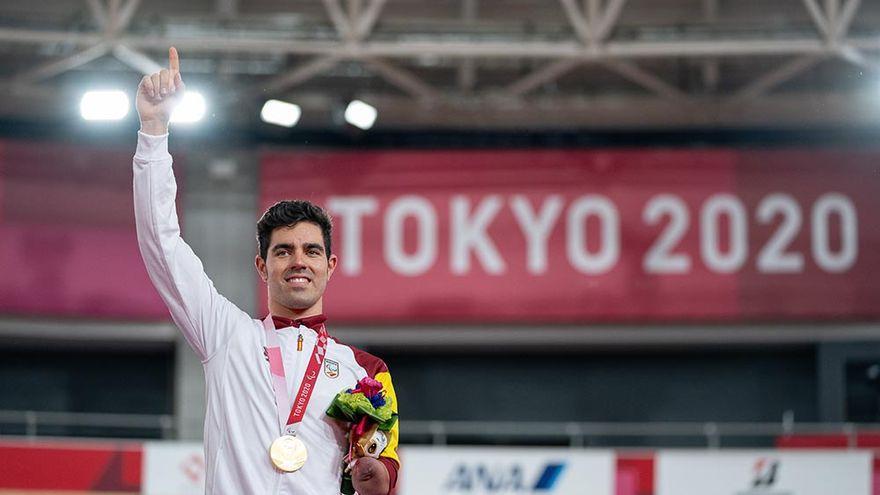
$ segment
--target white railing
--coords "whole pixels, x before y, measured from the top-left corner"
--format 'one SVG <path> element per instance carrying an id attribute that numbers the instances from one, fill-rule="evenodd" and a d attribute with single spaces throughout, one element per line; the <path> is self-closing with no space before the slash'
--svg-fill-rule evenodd
<path id="1" fill-rule="evenodd" d="M 796 423 L 790 420 L 772 423 L 752 422 L 525 422 L 503 421 L 428 421 L 406 420 L 401 423 L 401 443 L 446 445 L 451 443 L 562 444 L 578 447 L 595 445 L 618 447 L 642 445 L 647 438 L 651 441 L 650 447 L 672 446 L 687 438 L 689 447 L 698 443 L 710 448 L 728 447 L 732 439 L 761 439 L 771 442 L 777 438 L 792 435 L 826 434 L 845 436 L 848 448 L 856 448 L 858 433 L 871 433 L 880 435 L 880 425 L 853 423 Z M 111 432 L 123 429 L 158 432 L 157 438 L 172 439 L 177 437 L 174 415 L 152 415 L 0 410 L 0 435 L 21 435 L 22 431 L 26 437 L 59 436 L 58 432 L 45 432 L 48 427 L 70 427 Z M 609 439 L 623 440 L 608 444 Z M 670 441 L 664 446 L 665 439 Z"/>
<path id="2" fill-rule="evenodd" d="M 847 440 L 847 446 L 854 449 L 857 445 L 857 434 L 862 433 L 880 434 L 880 425 L 852 423 L 808 423 L 780 422 L 772 423 L 750 422 L 501 422 L 473 421 L 406 421 L 401 423 L 401 436 L 428 436 L 432 444 L 443 445 L 464 438 L 508 439 L 512 441 L 531 442 L 535 440 L 542 440 L 558 444 L 563 442 L 574 447 L 590 446 L 600 439 L 618 438 L 643 439 L 648 438 L 658 441 L 661 447 L 663 439 L 682 438 L 702 443 L 707 448 L 719 448 L 725 445 L 725 440 L 752 438 L 770 440 L 785 436 L 818 434 L 843 435 Z M 618 442 L 618 446 L 625 447 L 627 442 Z"/>
<path id="3" fill-rule="evenodd" d="M 156 415 L 66 412 L 0 410 L 0 435 L 9 434 L 5 429 L 16 433 L 24 427 L 25 436 L 30 437 L 41 436 L 41 427 L 64 427 L 102 429 L 109 431 L 115 429 L 148 430 L 158 430 L 162 439 L 171 439 L 175 437 L 174 418 L 170 415 Z"/>

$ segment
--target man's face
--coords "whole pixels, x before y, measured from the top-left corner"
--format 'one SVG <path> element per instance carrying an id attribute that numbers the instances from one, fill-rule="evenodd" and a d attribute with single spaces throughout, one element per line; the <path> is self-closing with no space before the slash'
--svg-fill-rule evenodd
<path id="1" fill-rule="evenodd" d="M 255 261 L 257 269 L 268 287 L 270 313 L 280 316 L 306 316 L 322 312 L 322 297 L 328 281 L 334 270 L 337 262 L 336 256 L 327 257 L 321 230 L 319 226 L 313 223 L 302 221 L 291 227 L 278 227 L 271 234 L 266 261 L 258 255 Z"/>

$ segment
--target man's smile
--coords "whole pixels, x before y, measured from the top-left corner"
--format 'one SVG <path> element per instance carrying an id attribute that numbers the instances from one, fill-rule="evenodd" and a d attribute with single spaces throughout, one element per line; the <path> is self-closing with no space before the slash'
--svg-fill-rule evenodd
<path id="1" fill-rule="evenodd" d="M 298 286 L 303 286 L 308 284 L 312 281 L 309 277 L 299 274 L 294 275 L 290 275 L 284 278 L 285 282 L 291 285 Z"/>

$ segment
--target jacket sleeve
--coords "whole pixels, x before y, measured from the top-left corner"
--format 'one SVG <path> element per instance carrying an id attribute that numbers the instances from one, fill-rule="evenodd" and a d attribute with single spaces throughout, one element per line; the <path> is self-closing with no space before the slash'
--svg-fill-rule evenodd
<path id="1" fill-rule="evenodd" d="M 356 361 L 364 370 L 367 376 L 380 382 L 386 395 L 386 399 L 390 399 L 393 413 L 398 416 L 399 412 L 398 401 L 389 370 L 385 362 L 376 356 L 355 347 L 350 346 Z M 389 474 L 389 493 L 394 494 L 400 467 L 400 460 L 398 452 L 399 436 L 399 419 L 388 433 L 388 444 L 377 459 L 384 464 Z"/>
<path id="2" fill-rule="evenodd" d="M 133 159 L 133 178 L 134 203 L 138 245 L 150 279 L 169 310 L 172 318 L 203 363 L 208 361 L 230 338 L 234 329 L 252 322 L 250 317 L 217 292 L 213 284 L 204 271 L 202 263 L 181 237 L 175 203 L 177 187 L 172 168 L 172 158 L 167 148 L 168 135 L 152 136 L 138 132 L 137 149 Z"/>
<path id="3" fill-rule="evenodd" d="M 398 453 L 399 435 L 399 419 L 388 433 L 388 444 L 384 451 L 380 454 L 379 461 L 383 463 L 389 472 L 390 489 L 389 493 L 395 493 L 395 488 L 397 481 L 400 465 L 400 461 Z M 397 415 L 399 411 L 397 398 L 391 378 L 392 377 L 385 366 L 385 370 L 377 373 L 373 378 L 382 383 L 387 398 L 390 398 L 392 402 L 392 411 Z"/>

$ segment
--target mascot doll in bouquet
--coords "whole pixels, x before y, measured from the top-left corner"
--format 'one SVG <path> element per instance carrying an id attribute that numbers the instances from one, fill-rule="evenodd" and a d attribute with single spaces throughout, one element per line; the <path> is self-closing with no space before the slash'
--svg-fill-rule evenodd
<path id="1" fill-rule="evenodd" d="M 392 412 L 391 397 L 386 397 L 382 383 L 367 376 L 359 381 L 355 388 L 344 390 L 336 395 L 327 411 L 327 415 L 348 425 L 349 450 L 343 461 L 343 474 L 340 492 L 345 495 L 353 495 L 355 491 L 352 483 L 351 472 L 356 460 L 362 457 L 370 457 L 378 459 L 388 444 L 388 433 L 397 421 L 397 414 Z"/>

